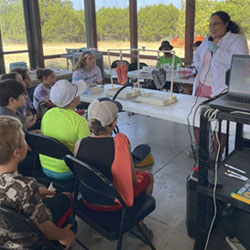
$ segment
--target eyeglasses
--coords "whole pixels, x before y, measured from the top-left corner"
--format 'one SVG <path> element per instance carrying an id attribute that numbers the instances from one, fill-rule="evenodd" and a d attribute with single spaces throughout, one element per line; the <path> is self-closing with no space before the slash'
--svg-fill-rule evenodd
<path id="1" fill-rule="evenodd" d="M 216 27 L 220 24 L 224 22 L 214 22 L 213 24 L 211 23 L 210 22 L 209 27 Z"/>

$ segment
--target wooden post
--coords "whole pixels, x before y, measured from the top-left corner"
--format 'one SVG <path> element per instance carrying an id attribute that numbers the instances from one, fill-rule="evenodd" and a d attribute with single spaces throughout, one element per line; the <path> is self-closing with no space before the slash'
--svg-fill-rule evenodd
<path id="1" fill-rule="evenodd" d="M 192 64 L 193 56 L 193 50 L 194 34 L 195 8 L 195 0 L 186 0 L 186 16 L 185 39 L 185 57 L 184 62 L 185 60 L 185 65 L 190 65 Z"/>
<path id="2" fill-rule="evenodd" d="M 130 33 L 130 48 L 138 48 L 138 33 L 137 16 L 137 0 L 129 0 L 129 15 Z M 137 53 L 136 51 L 132 51 L 131 54 L 131 63 L 136 62 L 137 62 Z"/>
<path id="3" fill-rule="evenodd" d="M 96 20 L 96 15 L 95 4 L 95 0 L 84 0 L 85 18 L 86 33 L 87 47 L 92 48 L 96 48 L 97 50 L 97 39 Z"/>

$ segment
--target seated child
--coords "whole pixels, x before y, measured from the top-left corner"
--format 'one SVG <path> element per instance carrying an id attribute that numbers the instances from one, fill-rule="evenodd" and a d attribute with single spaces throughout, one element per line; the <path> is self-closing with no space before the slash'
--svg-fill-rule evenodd
<path id="1" fill-rule="evenodd" d="M 25 106 L 18 109 L 17 111 L 18 115 L 20 115 L 24 121 L 25 127 L 28 129 L 32 128 L 36 123 L 37 119 L 36 111 L 28 95 L 26 95 L 26 99 Z M 2 75 L 1 79 L 3 80 L 6 79 L 14 79 L 21 83 L 25 86 L 25 89 L 27 89 L 26 85 L 22 78 L 22 77 L 19 73 L 15 72 L 11 72 L 13 73 L 10 73 Z"/>
<path id="2" fill-rule="evenodd" d="M 112 132 L 117 123 L 118 112 L 123 108 L 119 102 L 112 101 L 107 98 L 101 98 L 94 101 L 89 105 L 88 111 L 89 127 L 92 135 L 77 141 L 74 152 L 75 157 L 93 166 L 103 173 L 108 178 L 112 181 L 120 194 L 128 206 L 132 206 L 135 198 L 142 192 L 152 195 L 153 185 L 153 177 L 151 173 L 147 172 L 135 171 L 132 159 L 130 144 L 128 139 L 124 134 L 120 133 L 112 137 Z M 110 207 L 92 204 L 83 201 L 90 208 L 94 210 L 113 211 L 121 208 L 120 204 Z M 141 222 L 142 229 L 151 239 L 153 235 L 151 230 L 147 228 L 145 224 Z M 126 194 L 119 189 L 122 185 L 126 190 Z"/>
<path id="3" fill-rule="evenodd" d="M 49 136 L 58 140 L 68 147 L 70 151 L 73 152 L 76 141 L 82 138 L 89 136 L 90 133 L 86 119 L 75 112 L 76 107 L 80 104 L 80 96 L 86 89 L 86 85 L 84 81 L 80 80 L 74 84 L 64 79 L 56 82 L 56 84 L 51 88 L 50 97 L 51 101 L 57 106 L 51 109 L 46 112 L 42 119 L 41 128 L 43 135 Z M 70 179 L 74 178 L 73 174 L 67 166 L 64 161 L 45 156 L 46 155 L 40 155 L 40 159 L 43 170 L 46 175 L 52 178 L 59 179 Z"/>
<path id="4" fill-rule="evenodd" d="M 9 116 L 0 116 L 0 136 L 1 140 L 0 149 L 0 204 L 12 208 L 30 219 L 45 236 L 50 240 L 57 240 L 68 249 L 73 243 L 75 238 L 75 234 L 71 229 L 72 225 L 67 223 L 67 219 L 72 210 L 69 193 L 62 194 L 58 194 L 43 187 L 39 187 L 34 178 L 24 177 L 17 172 L 18 163 L 24 159 L 27 152 L 27 145 L 24 138 L 24 134 L 22 130 L 22 125 L 17 118 Z M 35 241 L 37 241 L 37 237 L 23 234 L 17 235 L 18 234 L 12 235 L 13 233 L 0 230 L 0 245 L 1 249 L 31 249 Z M 53 198 L 45 198 L 49 195 L 53 195 Z M 60 203 L 60 209 L 56 208 Z"/>
<path id="5" fill-rule="evenodd" d="M 0 116 L 13 116 L 19 119 L 23 125 L 23 126 L 24 131 L 28 131 L 25 125 L 23 117 L 18 113 L 17 114 L 18 109 L 19 109 L 25 106 L 26 97 L 25 88 L 23 84 L 13 79 L 8 79 L 0 81 Z"/>
<path id="6" fill-rule="evenodd" d="M 29 71 L 27 68 L 15 68 L 10 72 L 16 72 L 20 74 L 21 75 L 27 89 L 31 86 L 30 72 Z"/>
<path id="7" fill-rule="evenodd" d="M 39 105 L 42 101 L 43 102 L 46 104 L 47 109 L 49 109 L 55 106 L 50 100 L 50 91 L 51 87 L 55 84 L 56 80 L 55 75 L 53 71 L 49 69 L 40 69 L 36 71 L 37 77 L 41 82 L 35 89 L 33 97 L 33 104 L 37 111 L 38 109 L 39 111 Z"/>

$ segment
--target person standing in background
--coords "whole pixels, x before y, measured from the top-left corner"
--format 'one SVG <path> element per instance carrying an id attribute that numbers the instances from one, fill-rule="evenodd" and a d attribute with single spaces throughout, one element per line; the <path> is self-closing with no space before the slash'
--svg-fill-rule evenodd
<path id="1" fill-rule="evenodd" d="M 197 96 L 210 98 L 220 94 L 227 90 L 226 80 L 225 79 L 226 71 L 230 68 L 232 56 L 234 54 L 248 54 L 249 52 L 246 38 L 240 34 L 240 28 L 236 23 L 232 21 L 228 13 L 221 11 L 217 11 L 211 15 L 209 26 L 210 36 L 206 37 L 194 53 L 194 63 L 195 67 L 198 72 L 193 87 L 193 95 Z M 200 131 L 199 128 L 194 128 L 195 139 L 194 148 L 195 154 L 198 154 L 199 136 Z M 221 140 L 221 150 L 220 155 L 222 155 L 226 144 L 226 135 L 222 133 Z M 213 151 L 216 152 L 217 146 L 217 141 L 215 140 Z"/>

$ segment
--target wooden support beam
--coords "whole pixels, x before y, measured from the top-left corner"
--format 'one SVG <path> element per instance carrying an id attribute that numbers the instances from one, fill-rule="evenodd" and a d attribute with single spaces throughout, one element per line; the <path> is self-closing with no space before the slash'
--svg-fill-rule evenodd
<path id="1" fill-rule="evenodd" d="M 129 0 L 129 18 L 130 36 L 130 48 L 138 48 L 138 32 L 137 15 L 137 0 Z M 132 63 L 137 61 L 136 56 L 137 58 L 137 53 L 138 52 L 134 51 L 132 52 L 131 53 L 131 63 Z"/>
<path id="2" fill-rule="evenodd" d="M 96 19 L 96 15 L 95 4 L 95 0 L 84 0 L 85 17 L 86 35 L 87 43 L 87 47 L 92 48 L 97 48 L 97 38 Z"/>
<path id="3" fill-rule="evenodd" d="M 44 68 L 44 61 L 43 44 L 41 30 L 40 13 L 39 8 L 39 4 L 38 0 L 32 0 L 34 1 L 27 0 L 23 0 L 23 4 L 25 23 L 26 30 L 27 44 L 29 52 L 30 67 L 35 69 L 38 66 Z"/>
<path id="4" fill-rule="evenodd" d="M 1 28 L 0 30 L 0 74 L 4 74 L 6 72 L 5 69 L 5 64 L 3 52 L 3 46 L 2 41 Z"/>
<path id="5" fill-rule="evenodd" d="M 185 61 L 184 59 L 185 65 L 191 65 L 193 60 L 193 51 L 194 33 L 195 15 L 195 0 L 186 0 L 186 16 L 185 39 Z"/>

